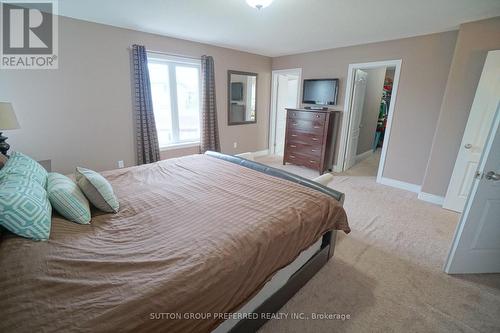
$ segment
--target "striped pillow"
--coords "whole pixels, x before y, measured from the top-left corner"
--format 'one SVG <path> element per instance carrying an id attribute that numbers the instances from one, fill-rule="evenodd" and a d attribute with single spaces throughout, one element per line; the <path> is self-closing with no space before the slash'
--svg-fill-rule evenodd
<path id="1" fill-rule="evenodd" d="M 81 224 L 89 224 L 91 219 L 89 203 L 77 185 L 70 178 L 58 173 L 48 173 L 47 190 L 50 202 L 55 210 L 64 217 L 69 220 Z"/>
<path id="2" fill-rule="evenodd" d="M 77 167 L 75 175 L 77 184 L 90 202 L 101 211 L 117 213 L 119 209 L 119 203 L 113 191 L 111 184 L 101 175 L 95 171 L 80 167 Z"/>

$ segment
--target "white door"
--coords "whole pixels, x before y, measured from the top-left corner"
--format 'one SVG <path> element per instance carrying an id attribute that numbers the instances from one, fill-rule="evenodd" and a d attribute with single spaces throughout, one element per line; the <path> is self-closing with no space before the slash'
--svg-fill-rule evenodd
<path id="1" fill-rule="evenodd" d="M 284 143 L 286 124 L 286 107 L 288 87 L 288 80 L 287 75 L 281 75 L 281 73 L 278 77 L 277 95 L 276 118 L 275 155 L 283 156 L 284 152 Z"/>
<path id="2" fill-rule="evenodd" d="M 294 108 L 298 107 L 298 91 L 299 77 L 295 75 L 285 74 L 280 74 L 277 78 L 276 114 L 275 137 L 275 147 L 274 154 L 282 157 L 284 153 L 284 143 L 286 127 L 286 108 Z"/>
<path id="3" fill-rule="evenodd" d="M 450 274 L 471 273 L 500 273 L 500 127 L 500 103 L 497 103 L 497 109 L 496 114 L 479 166 L 480 175 L 474 179 L 471 192 L 467 200 L 465 208 L 455 234 L 451 249 L 445 267 L 445 272 Z"/>
<path id="4" fill-rule="evenodd" d="M 360 132 L 360 128 L 364 103 L 366 92 L 367 78 L 368 74 L 360 69 L 356 69 L 355 78 L 354 82 L 351 112 L 351 118 L 349 130 L 347 147 L 344 170 L 351 168 L 355 163 Z"/>
<path id="5" fill-rule="evenodd" d="M 467 197 L 470 191 L 481 154 L 483 150 L 488 132 L 490 126 L 497 106 L 500 99 L 500 50 L 487 52 L 488 53 L 477 89 L 459 151 L 453 172 L 443 205 L 444 208 L 460 212 L 462 212 Z"/>

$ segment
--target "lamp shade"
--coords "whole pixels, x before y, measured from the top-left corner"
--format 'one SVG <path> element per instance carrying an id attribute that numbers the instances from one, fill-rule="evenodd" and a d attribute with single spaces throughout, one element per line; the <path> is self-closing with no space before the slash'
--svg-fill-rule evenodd
<path id="1" fill-rule="evenodd" d="M 11 103 L 5 102 L 0 102 L 0 130 L 9 130 L 16 129 L 20 128 L 18 121 Z"/>

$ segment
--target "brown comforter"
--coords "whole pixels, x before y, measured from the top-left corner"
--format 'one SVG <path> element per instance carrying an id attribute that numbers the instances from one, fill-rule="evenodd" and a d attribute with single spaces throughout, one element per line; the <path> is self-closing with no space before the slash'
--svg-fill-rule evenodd
<path id="1" fill-rule="evenodd" d="M 276 271 L 293 261 L 300 252 L 312 244 L 328 230 L 337 229 L 348 230 L 345 212 L 335 200 L 326 195 L 300 185 L 205 155 L 195 155 L 142 166 L 111 171 L 103 173 L 112 184 L 120 202 L 120 211 L 116 214 L 102 214 L 94 216 L 91 225 L 78 225 L 54 216 L 50 241 L 37 242 L 5 234 L 0 244 L 0 332 L 66 331 L 99 332 L 137 331 L 188 332 L 210 331 L 221 321 L 213 318 L 218 313 L 233 311 L 255 294 Z M 209 319 L 183 319 L 186 313 L 211 314 Z M 174 315 L 182 319 L 171 319 Z"/>

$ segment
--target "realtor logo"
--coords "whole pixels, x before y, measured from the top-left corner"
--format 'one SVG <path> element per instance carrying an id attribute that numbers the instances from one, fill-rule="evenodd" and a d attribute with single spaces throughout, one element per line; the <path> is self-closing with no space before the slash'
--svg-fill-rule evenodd
<path id="1" fill-rule="evenodd" d="M 57 56 L 57 3 L 51 0 L 39 1 L 34 0 L 30 1 L 0 1 L 1 7 L 1 16 L 2 21 L 1 26 L 1 57 L 0 68 L 5 69 L 57 69 L 58 65 Z"/>

